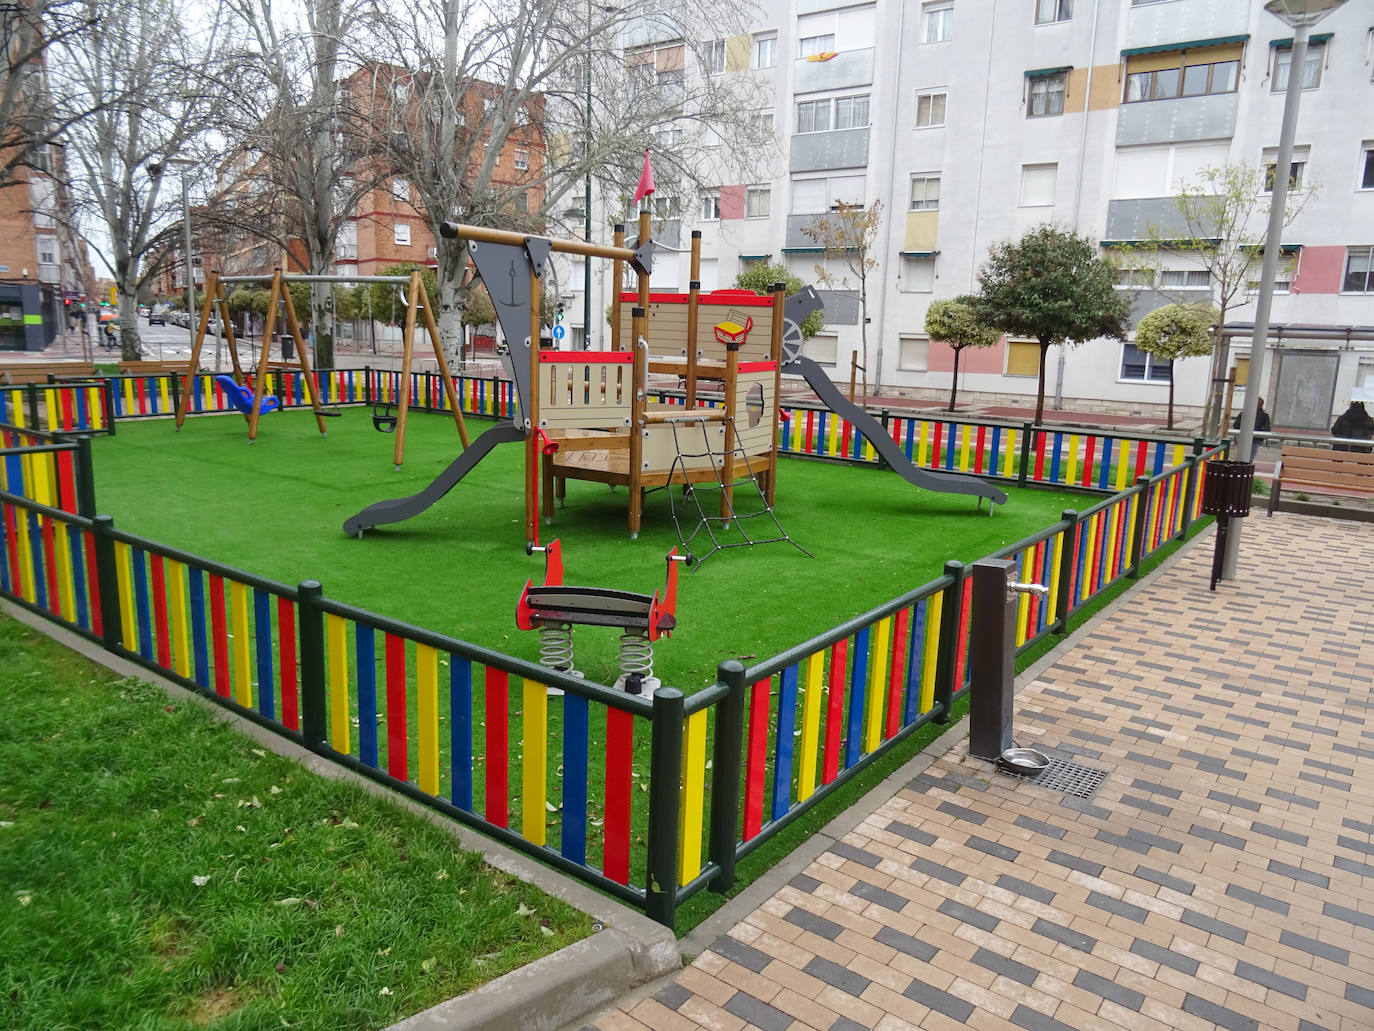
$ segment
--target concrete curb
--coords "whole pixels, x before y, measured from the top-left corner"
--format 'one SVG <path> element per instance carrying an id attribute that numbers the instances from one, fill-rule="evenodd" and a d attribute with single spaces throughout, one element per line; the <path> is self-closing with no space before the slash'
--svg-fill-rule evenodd
<path id="1" fill-rule="evenodd" d="M 480 853 L 488 864 L 569 904 L 603 926 L 592 936 L 394 1025 L 406 1031 L 493 1031 L 518 1027 L 523 1031 L 550 1031 L 574 1020 L 639 985 L 680 968 L 682 957 L 673 931 L 584 884 L 541 864 L 369 779 L 332 764 L 300 746 L 139 665 L 105 651 L 101 646 L 2 598 L 0 612 L 38 631 L 119 676 L 134 677 L 162 687 L 176 702 L 201 705 L 267 749 L 291 759 L 320 776 L 350 782 L 406 808 L 453 835 L 463 849 Z"/>

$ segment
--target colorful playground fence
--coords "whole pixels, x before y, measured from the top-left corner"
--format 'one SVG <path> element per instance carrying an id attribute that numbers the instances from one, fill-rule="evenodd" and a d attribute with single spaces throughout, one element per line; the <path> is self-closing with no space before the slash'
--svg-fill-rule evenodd
<path id="1" fill-rule="evenodd" d="M 108 516 L 94 514 L 87 441 L 6 425 L 0 443 L 0 595 L 350 768 L 603 889 L 671 926 L 677 905 L 699 890 L 727 891 L 738 862 L 927 723 L 948 721 L 954 704 L 970 690 L 971 582 L 964 565 L 948 562 L 939 577 L 785 652 L 746 667 L 734 660 L 720 663 L 716 683 L 690 696 L 666 686 L 649 698 L 632 696 L 453 638 L 325 598 L 318 581 L 289 586 L 120 531 Z M 1142 561 L 1185 534 L 1198 517 L 1207 462 L 1225 455 L 1224 444 L 1166 466 L 990 557 L 1014 559 L 1020 579 L 1047 584 L 1048 598 L 1021 597 L 1015 639 L 1019 651 L 1067 629 L 1068 617 L 1122 579 L 1137 577 Z M 510 396 L 475 380 L 460 396 L 500 407 Z M 384 383 L 343 380 L 334 386 L 376 398 Z M 1059 444 L 1059 475 L 1067 475 L 1074 444 Z M 1044 432 L 1045 469 L 1054 470 L 1054 434 Z M 980 433 L 958 434 L 975 462 Z M 993 427 L 982 427 L 985 457 L 993 454 Z M 1075 476 L 1089 459 L 1080 439 Z M 1138 456 L 1141 448 L 1112 445 L 1110 451 Z"/>

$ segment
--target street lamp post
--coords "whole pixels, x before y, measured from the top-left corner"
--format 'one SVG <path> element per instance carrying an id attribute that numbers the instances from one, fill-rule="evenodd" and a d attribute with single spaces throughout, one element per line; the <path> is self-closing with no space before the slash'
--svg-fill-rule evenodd
<path id="1" fill-rule="evenodd" d="M 584 240 L 589 245 L 592 240 L 592 180 L 590 158 L 592 121 L 591 26 L 591 0 L 587 2 L 587 37 L 585 41 L 584 81 L 585 95 L 584 157 L 587 161 L 584 186 Z M 584 303 L 583 307 L 584 325 L 583 350 L 591 350 L 591 293 L 592 277 L 590 257 L 583 255 L 584 273 Z"/>
<path id="2" fill-rule="evenodd" d="M 1245 396 L 1235 454 L 1242 461 L 1248 461 L 1251 453 L 1259 393 L 1262 388 L 1273 291 L 1276 277 L 1300 98 L 1303 85 L 1305 59 L 1311 27 L 1332 11 L 1343 5 L 1347 0 L 1268 0 L 1265 9 L 1289 25 L 1294 31 L 1278 149 L 1271 193 L 1271 205 L 1265 240 Z M 1240 523 L 1236 523 L 1227 539 L 1222 571 L 1222 579 L 1235 579 L 1240 540 Z"/>

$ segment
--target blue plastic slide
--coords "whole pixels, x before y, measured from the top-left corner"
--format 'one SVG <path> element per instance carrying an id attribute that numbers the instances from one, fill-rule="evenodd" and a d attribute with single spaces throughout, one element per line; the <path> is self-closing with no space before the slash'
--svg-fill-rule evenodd
<path id="1" fill-rule="evenodd" d="M 252 390 L 245 386 L 237 384 L 230 375 L 217 375 L 214 380 L 223 390 L 235 408 L 245 415 L 251 414 L 254 396 Z M 259 409 L 260 414 L 273 411 L 279 409 L 279 400 L 274 396 L 264 396 Z"/>

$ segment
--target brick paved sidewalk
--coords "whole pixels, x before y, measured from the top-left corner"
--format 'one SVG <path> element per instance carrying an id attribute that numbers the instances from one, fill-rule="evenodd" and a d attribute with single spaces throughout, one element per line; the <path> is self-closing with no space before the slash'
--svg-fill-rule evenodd
<path id="1" fill-rule="evenodd" d="M 1123 1029 L 1363 1031 L 1374 1027 L 1374 614 L 1374 534 L 1362 524 L 1282 514 L 1245 520 L 1241 576 L 1209 593 L 1211 535 L 1130 596 L 1017 696 L 1017 739 L 1107 775 L 1091 796 L 1083 799 L 997 774 L 958 743 L 675 977 L 596 1016 L 590 1026 L 606 1031 L 689 1028 L 841 1031 L 909 1028 Z"/>

